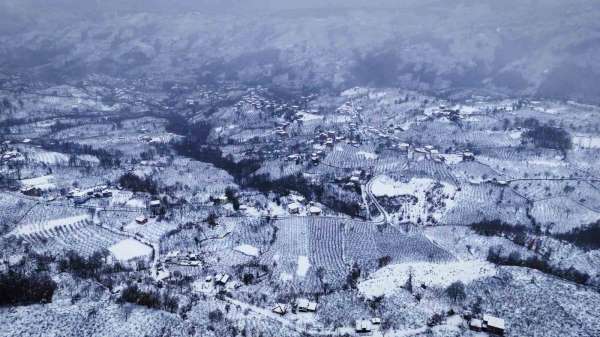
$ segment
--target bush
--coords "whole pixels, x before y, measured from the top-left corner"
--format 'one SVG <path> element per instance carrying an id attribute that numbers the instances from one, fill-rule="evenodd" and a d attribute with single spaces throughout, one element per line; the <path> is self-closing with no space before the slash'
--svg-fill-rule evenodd
<path id="1" fill-rule="evenodd" d="M 466 297 L 465 286 L 462 282 L 458 281 L 457 281 L 448 286 L 448 287 L 445 292 L 451 299 L 455 302 L 463 301 Z"/>
<path id="2" fill-rule="evenodd" d="M 387 266 L 392 260 L 392 258 L 388 255 L 381 257 L 378 260 L 378 264 L 379 268 L 381 268 Z"/>
<path id="3" fill-rule="evenodd" d="M 8 271 L 9 272 L 0 274 L 0 305 L 25 305 L 37 303 L 48 303 L 52 301 L 53 294 L 57 287 L 56 283 L 45 273 L 28 275 L 20 272 Z"/>
<path id="4" fill-rule="evenodd" d="M 106 256 L 107 252 L 95 252 L 87 258 L 72 250 L 69 250 L 63 259 L 59 260 L 58 265 L 59 270 L 65 272 L 69 272 L 78 277 L 85 278 L 93 278 L 97 279 L 104 266 L 104 260 Z"/>
<path id="5" fill-rule="evenodd" d="M 157 184 L 150 178 L 143 178 L 136 175 L 132 173 L 128 172 L 119 178 L 118 183 L 124 188 L 134 192 L 147 192 L 151 194 L 157 194 L 158 192 Z"/>
<path id="6" fill-rule="evenodd" d="M 427 324 L 427 325 L 431 327 L 434 326 L 439 325 L 443 322 L 444 318 L 444 317 L 442 314 L 436 313 L 428 319 Z"/>
<path id="7" fill-rule="evenodd" d="M 518 225 L 514 226 L 507 224 L 497 219 L 495 220 L 485 220 L 475 223 L 471 224 L 471 227 L 477 234 L 485 236 L 499 236 L 507 234 L 512 234 L 518 236 L 526 235 L 528 229 L 524 226 Z"/>
<path id="8" fill-rule="evenodd" d="M 600 221 L 598 221 L 582 228 L 578 228 L 568 233 L 555 235 L 558 238 L 570 242 L 585 250 L 593 250 L 600 249 Z"/>
<path id="9" fill-rule="evenodd" d="M 130 285 L 123 290 L 119 299 L 120 302 L 126 302 L 144 306 L 155 309 L 160 309 L 175 313 L 178 308 L 178 302 L 176 298 L 164 293 L 161 297 L 157 291 L 143 291 L 139 289 L 137 285 Z"/>
<path id="10" fill-rule="evenodd" d="M 223 320 L 224 316 L 221 310 L 217 309 L 216 310 L 210 311 L 208 315 L 209 320 L 212 322 L 218 322 Z"/>

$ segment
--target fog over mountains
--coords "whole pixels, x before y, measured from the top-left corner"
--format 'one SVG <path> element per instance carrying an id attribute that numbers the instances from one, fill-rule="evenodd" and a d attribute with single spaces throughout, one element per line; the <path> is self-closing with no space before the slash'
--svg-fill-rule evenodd
<path id="1" fill-rule="evenodd" d="M 77 79 L 94 72 L 124 76 L 159 76 L 163 79 L 189 77 L 256 81 L 283 87 L 322 86 L 342 89 L 354 85 L 399 86 L 423 90 L 491 90 L 513 95 L 536 96 L 598 102 L 600 90 L 594 83 L 600 74 L 600 4 L 594 1 L 525 0 L 493 1 L 370 1 L 368 5 L 360 1 L 173 1 L 77 1 L 3 0 L 0 4 L 0 69 L 4 72 L 20 72 L 44 79 Z"/>

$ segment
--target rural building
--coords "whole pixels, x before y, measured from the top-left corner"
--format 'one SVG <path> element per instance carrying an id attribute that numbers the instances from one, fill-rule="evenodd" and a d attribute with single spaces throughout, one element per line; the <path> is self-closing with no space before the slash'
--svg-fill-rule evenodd
<path id="1" fill-rule="evenodd" d="M 480 319 L 471 319 L 469 323 L 469 328 L 474 331 L 482 331 L 482 327 L 483 323 Z"/>
<path id="2" fill-rule="evenodd" d="M 34 196 L 38 197 L 42 195 L 42 190 L 36 187 L 30 186 L 26 186 L 20 189 L 20 190 L 22 194 L 29 196 Z"/>
<path id="3" fill-rule="evenodd" d="M 381 318 L 377 317 L 375 317 L 371 319 L 371 324 L 376 325 L 380 325 L 382 321 L 381 322 Z"/>
<path id="4" fill-rule="evenodd" d="M 72 194 L 72 197 L 75 204 L 82 204 L 88 201 L 89 200 L 91 196 L 85 191 L 77 191 Z"/>
<path id="5" fill-rule="evenodd" d="M 372 331 L 372 326 L 369 320 L 357 320 L 355 326 L 355 331 L 358 333 L 368 333 Z"/>
<path id="6" fill-rule="evenodd" d="M 463 153 L 462 156 L 463 161 L 474 161 L 475 159 L 475 155 L 471 152 L 467 151 Z"/>
<path id="7" fill-rule="evenodd" d="M 320 215 L 322 212 L 321 208 L 315 206 L 311 206 L 309 209 L 309 213 L 314 216 Z"/>
<path id="8" fill-rule="evenodd" d="M 317 303 L 316 302 L 312 302 L 307 299 L 303 298 L 297 300 L 297 307 L 298 311 L 303 312 L 315 312 L 317 307 Z"/>
<path id="9" fill-rule="evenodd" d="M 299 213 L 301 206 L 299 203 L 295 202 L 294 202 L 288 205 L 288 211 L 293 214 L 295 214 Z"/>
<path id="10" fill-rule="evenodd" d="M 505 327 L 505 321 L 502 319 L 491 315 L 485 314 L 483 316 L 483 322 L 482 326 L 483 330 L 496 335 L 502 336 L 504 335 Z"/>
<path id="11" fill-rule="evenodd" d="M 136 223 L 141 224 L 143 224 L 147 223 L 148 219 L 145 216 L 141 215 L 135 218 Z"/>
<path id="12" fill-rule="evenodd" d="M 157 215 L 164 214 L 164 210 L 165 212 L 163 205 L 161 201 L 157 199 L 153 200 L 151 200 L 149 204 L 149 208 L 152 214 L 156 216 Z"/>
<path id="13" fill-rule="evenodd" d="M 272 312 L 283 316 L 284 315 L 287 313 L 287 307 L 285 304 L 277 303 L 277 305 L 276 303 L 272 309 Z"/>
<path id="14" fill-rule="evenodd" d="M 214 280 L 216 284 L 227 285 L 225 284 L 229 281 L 230 277 L 228 274 L 224 273 L 220 273 L 215 276 Z"/>

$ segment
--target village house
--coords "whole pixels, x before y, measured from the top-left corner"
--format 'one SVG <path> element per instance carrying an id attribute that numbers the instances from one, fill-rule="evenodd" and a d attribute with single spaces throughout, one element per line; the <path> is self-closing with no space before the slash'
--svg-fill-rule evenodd
<path id="1" fill-rule="evenodd" d="M 276 303 L 272 309 L 272 312 L 278 314 L 282 316 L 286 314 L 287 312 L 287 307 L 285 304 L 277 303 L 277 305 Z"/>
<path id="2" fill-rule="evenodd" d="M 321 208 L 320 208 L 316 206 L 311 206 L 310 205 L 309 210 L 310 215 L 315 216 L 317 216 L 321 214 L 322 212 Z"/>
<path id="3" fill-rule="evenodd" d="M 370 333 L 372 330 L 372 326 L 370 321 L 368 320 L 357 320 L 355 326 L 355 331 L 358 333 Z"/>
<path id="4" fill-rule="evenodd" d="M 484 314 L 483 317 L 483 325 L 482 323 L 483 330 L 496 335 L 502 336 L 504 335 L 505 327 L 505 321 L 502 319 L 488 314 Z"/>
<path id="5" fill-rule="evenodd" d="M 471 319 L 469 323 L 469 328 L 474 331 L 482 331 L 483 322 L 479 319 Z"/>
<path id="6" fill-rule="evenodd" d="M 301 206 L 299 203 L 295 202 L 292 203 L 288 205 L 288 210 L 291 214 L 295 214 L 299 213 Z"/>
<path id="7" fill-rule="evenodd" d="M 161 201 L 157 199 L 156 199 L 149 201 L 149 208 L 151 212 L 154 216 L 164 213 L 164 208 Z"/>
<path id="8" fill-rule="evenodd" d="M 78 205 L 85 203 L 91 198 L 91 195 L 86 192 L 88 191 L 76 191 L 72 194 L 73 202 Z"/>
<path id="9" fill-rule="evenodd" d="M 462 160 L 465 161 L 473 161 L 475 160 L 475 156 L 472 152 L 468 151 L 467 151 L 462 154 Z"/>
<path id="10" fill-rule="evenodd" d="M 224 273 L 220 273 L 216 275 L 214 279 L 215 283 L 215 284 L 222 285 L 226 285 L 229 280 L 230 280 L 230 276 L 228 274 Z"/>
<path id="11" fill-rule="evenodd" d="M 312 302 L 305 298 L 302 298 L 297 300 L 297 308 L 299 312 L 315 312 L 317 307 L 317 303 L 316 302 Z"/>
<path id="12" fill-rule="evenodd" d="M 499 336 L 503 336 L 505 331 L 505 321 L 502 319 L 488 314 L 484 314 L 482 319 L 472 318 L 469 322 L 469 328 L 474 331 L 483 331 L 495 335 Z"/>
<path id="13" fill-rule="evenodd" d="M 142 224 L 148 223 L 147 222 L 148 220 L 146 216 L 141 215 L 135 218 L 136 223 L 141 225 Z"/>

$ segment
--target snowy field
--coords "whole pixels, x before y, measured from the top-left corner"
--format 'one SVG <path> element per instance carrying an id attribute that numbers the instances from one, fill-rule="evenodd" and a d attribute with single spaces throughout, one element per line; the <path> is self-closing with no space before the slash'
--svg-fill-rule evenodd
<path id="1" fill-rule="evenodd" d="M 142 258 L 146 258 L 152 254 L 152 248 L 134 239 L 128 238 L 117 243 L 113 245 L 108 248 L 111 253 L 116 259 L 120 261 L 125 262 L 135 259 Z"/>
<path id="2" fill-rule="evenodd" d="M 362 294 L 369 298 L 384 295 L 392 295 L 404 286 L 411 275 L 414 285 L 424 285 L 431 287 L 445 288 L 454 282 L 460 281 L 466 284 L 478 279 L 486 277 L 493 276 L 496 272 L 494 265 L 490 263 L 481 261 L 458 261 L 440 264 L 424 262 L 408 263 L 398 264 L 387 266 L 370 275 L 368 279 L 360 283 L 358 287 Z"/>

